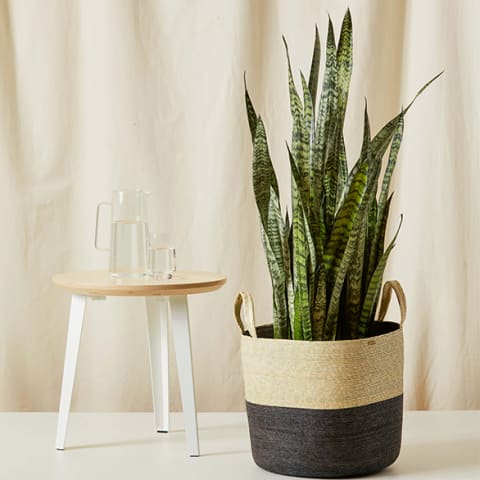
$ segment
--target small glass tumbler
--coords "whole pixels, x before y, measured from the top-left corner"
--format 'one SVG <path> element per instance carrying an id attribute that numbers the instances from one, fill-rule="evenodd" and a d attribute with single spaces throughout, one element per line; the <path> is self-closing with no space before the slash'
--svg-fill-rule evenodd
<path id="1" fill-rule="evenodd" d="M 176 253 L 174 247 L 167 246 L 162 235 L 160 235 L 152 231 L 149 236 L 148 261 L 148 271 L 149 275 L 156 279 L 171 279 L 176 269 Z"/>

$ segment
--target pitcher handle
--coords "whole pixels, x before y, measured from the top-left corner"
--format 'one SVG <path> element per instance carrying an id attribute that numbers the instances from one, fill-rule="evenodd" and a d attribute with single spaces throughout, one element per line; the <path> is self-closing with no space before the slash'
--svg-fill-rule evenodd
<path id="1" fill-rule="evenodd" d="M 109 202 L 100 202 L 97 206 L 96 215 L 95 234 L 94 245 L 97 250 L 106 251 L 110 251 L 110 248 L 104 247 L 99 247 L 98 244 L 98 229 L 100 213 L 100 210 L 102 206 L 108 206 L 112 207 L 112 204 Z"/>

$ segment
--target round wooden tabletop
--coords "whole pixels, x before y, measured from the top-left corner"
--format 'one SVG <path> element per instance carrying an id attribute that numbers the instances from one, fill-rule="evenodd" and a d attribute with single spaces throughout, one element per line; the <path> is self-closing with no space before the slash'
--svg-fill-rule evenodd
<path id="1" fill-rule="evenodd" d="M 157 279 L 147 276 L 136 278 L 113 277 L 109 271 L 84 271 L 58 274 L 53 276 L 52 281 L 56 285 L 77 294 L 92 296 L 151 296 L 162 295 L 166 296 L 195 294 L 209 292 L 219 289 L 226 281 L 226 277 L 220 274 L 205 272 L 179 271 L 170 279 Z"/>

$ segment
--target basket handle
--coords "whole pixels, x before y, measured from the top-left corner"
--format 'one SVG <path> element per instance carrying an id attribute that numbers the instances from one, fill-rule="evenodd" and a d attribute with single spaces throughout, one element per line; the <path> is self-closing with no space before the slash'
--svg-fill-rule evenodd
<path id="1" fill-rule="evenodd" d="M 400 309 L 400 316 L 401 318 L 400 323 L 401 327 L 405 322 L 407 311 L 406 297 L 403 289 L 400 283 L 396 280 L 392 280 L 384 283 L 378 319 L 380 322 L 384 320 L 386 314 L 391 300 L 392 290 L 395 292 L 396 296 Z"/>
<path id="2" fill-rule="evenodd" d="M 242 291 L 237 294 L 234 304 L 234 313 L 236 321 L 243 335 L 246 330 L 252 338 L 257 338 L 256 328 L 255 324 L 254 305 L 253 299 L 251 295 L 247 292 Z M 243 311 L 243 317 L 244 321 L 242 321 L 242 309 Z"/>

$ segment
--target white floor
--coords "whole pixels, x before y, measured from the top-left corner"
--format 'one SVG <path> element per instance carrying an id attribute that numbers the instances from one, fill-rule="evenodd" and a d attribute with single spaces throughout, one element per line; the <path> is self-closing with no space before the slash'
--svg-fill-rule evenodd
<path id="1" fill-rule="evenodd" d="M 70 420 L 65 451 L 55 451 L 54 446 L 57 415 L 53 413 L 0 413 L 0 480 L 46 479 L 51 480 L 93 480 L 100 479 L 127 480 L 220 479 L 225 480 L 278 479 L 283 477 L 263 471 L 254 464 L 250 454 L 247 423 L 244 413 L 199 415 L 201 458 L 187 458 L 181 414 L 171 414 L 172 431 L 168 434 L 153 433 L 153 415 L 148 413 L 73 413 Z M 480 480 L 480 411 L 460 412 L 408 412 L 405 419 L 404 438 L 401 455 L 395 464 L 373 478 L 453 480 L 457 479 Z"/>

